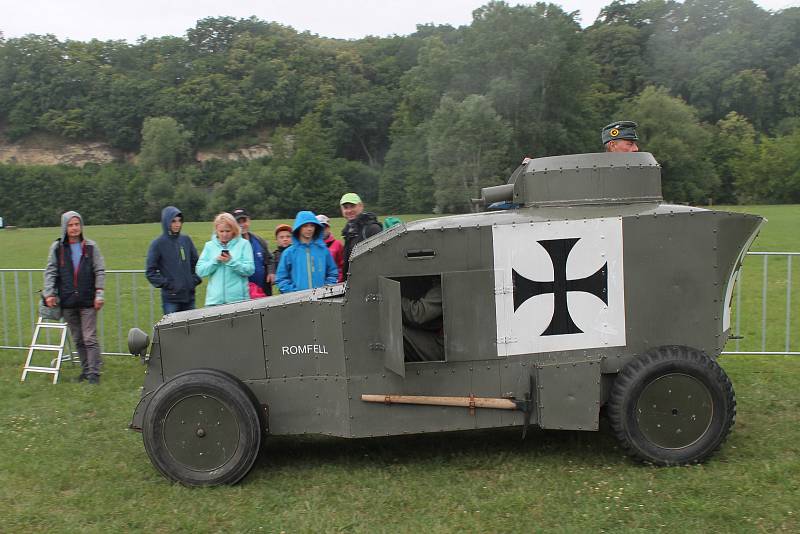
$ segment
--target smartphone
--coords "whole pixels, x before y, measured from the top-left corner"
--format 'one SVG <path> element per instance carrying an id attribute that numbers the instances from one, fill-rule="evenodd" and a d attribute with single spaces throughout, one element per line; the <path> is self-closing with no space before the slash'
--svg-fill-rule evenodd
<path id="1" fill-rule="evenodd" d="M 221 252 L 221 255 L 226 257 L 230 257 L 230 253 L 229 250 L 225 249 L 224 248 Z"/>

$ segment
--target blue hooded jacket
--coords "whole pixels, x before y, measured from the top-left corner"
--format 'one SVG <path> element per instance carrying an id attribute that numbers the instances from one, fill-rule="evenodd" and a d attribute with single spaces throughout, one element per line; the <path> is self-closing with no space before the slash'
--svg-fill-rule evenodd
<path id="1" fill-rule="evenodd" d="M 188 303 L 194 298 L 195 287 L 202 282 L 195 270 L 198 259 L 198 253 L 190 237 L 179 233 L 172 233 L 170 229 L 172 220 L 177 216 L 182 216 L 180 210 L 173 206 L 167 206 L 162 211 L 161 217 L 162 235 L 152 241 L 147 254 L 146 265 L 146 277 L 154 287 L 161 288 L 162 301 L 174 303 Z"/>
<path id="2" fill-rule="evenodd" d="M 282 252 L 276 275 L 276 281 L 281 293 L 285 293 L 314 288 L 337 283 L 338 275 L 338 268 L 323 239 L 323 228 L 312 211 L 299 211 L 294 222 L 292 240 L 293 244 Z M 299 231 L 302 226 L 309 223 L 315 224 L 315 232 L 310 243 L 303 243 L 299 238 Z"/>

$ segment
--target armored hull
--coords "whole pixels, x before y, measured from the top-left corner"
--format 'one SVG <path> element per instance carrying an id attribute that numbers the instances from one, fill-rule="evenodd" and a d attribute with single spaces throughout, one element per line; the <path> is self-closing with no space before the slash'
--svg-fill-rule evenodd
<path id="1" fill-rule="evenodd" d="M 155 325 L 143 395 L 131 425 L 148 433 L 158 426 L 161 443 L 169 415 L 147 417 L 165 384 L 202 368 L 221 372 L 250 397 L 259 417 L 258 434 L 324 434 L 349 438 L 534 424 L 544 428 L 597 430 L 600 407 L 610 403 L 619 420 L 614 430 L 635 456 L 663 464 L 703 460 L 723 440 L 734 419 L 735 401 L 715 362 L 729 336 L 731 290 L 742 258 L 762 221 L 761 217 L 665 204 L 661 199 L 659 166 L 649 153 L 632 154 L 587 154 L 534 160 L 516 171 L 507 185 L 484 189 L 483 204 L 500 199 L 514 202 L 516 209 L 427 219 L 396 226 L 356 246 L 346 284 L 253 301 L 171 314 Z M 410 361 L 402 302 L 421 281 L 441 287 L 441 322 L 434 333 L 443 351 L 423 361 Z M 643 453 L 637 440 L 664 450 L 689 450 L 708 437 L 708 445 L 686 457 Z M 667 414 L 632 415 L 644 397 L 672 404 Z M 185 483 L 218 483 L 171 474 L 160 467 L 167 475 Z M 698 378 L 681 366 L 711 369 Z M 667 360 L 666 372 L 649 374 Z M 636 428 L 626 444 L 631 417 Z M 639 397 L 627 399 L 637 387 Z"/>

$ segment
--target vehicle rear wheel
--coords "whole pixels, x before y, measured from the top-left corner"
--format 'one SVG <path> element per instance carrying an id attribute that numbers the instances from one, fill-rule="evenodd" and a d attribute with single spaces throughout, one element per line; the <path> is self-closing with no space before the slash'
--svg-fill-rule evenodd
<path id="1" fill-rule="evenodd" d="M 733 387 L 728 377 L 717 363 L 702 352 L 686 347 L 674 346 L 655 349 L 628 363 L 615 379 L 608 403 L 608 416 L 615 435 L 625 450 L 632 456 L 657 465 L 678 465 L 702 462 L 721 446 L 735 421 L 736 403 Z"/>
<path id="2" fill-rule="evenodd" d="M 154 466 L 166 477 L 188 486 L 202 486 L 234 484 L 247 474 L 257 457 L 261 441 L 262 425 L 253 397 L 239 380 L 223 372 L 210 369 L 201 369 L 186 372 L 176 376 L 157 390 L 144 415 L 143 438 L 145 448 Z"/>

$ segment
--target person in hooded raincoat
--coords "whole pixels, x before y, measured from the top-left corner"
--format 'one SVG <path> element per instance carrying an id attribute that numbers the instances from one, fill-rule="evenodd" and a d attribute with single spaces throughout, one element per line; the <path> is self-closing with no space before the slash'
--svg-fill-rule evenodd
<path id="1" fill-rule="evenodd" d="M 52 308 L 60 304 L 64 319 L 68 326 L 81 362 L 81 372 L 77 381 L 87 380 L 91 384 L 99 384 L 102 360 L 100 347 L 97 337 L 97 315 L 104 303 L 105 263 L 98 246 L 94 241 L 85 238 L 83 220 L 79 213 L 74 211 L 68 211 L 61 215 L 61 237 L 53 242 L 48 253 L 48 261 L 44 275 L 44 287 L 42 294 L 47 306 Z"/>
<path id="2" fill-rule="evenodd" d="M 146 258 L 146 277 L 154 287 L 161 289 L 162 309 L 165 314 L 194 309 L 195 305 L 195 287 L 202 282 L 195 270 L 198 259 L 198 253 L 190 237 L 181 233 L 183 222 L 183 216 L 180 210 L 173 206 L 167 206 L 162 211 L 161 218 L 162 234 L 151 242 Z"/>
<path id="3" fill-rule="evenodd" d="M 276 274 L 276 281 L 281 293 L 285 293 L 319 287 L 337 283 L 339 270 L 323 239 L 324 228 L 312 211 L 299 211 L 296 216 L 293 227 L 292 236 L 292 245 L 281 254 L 280 261 Z"/>

